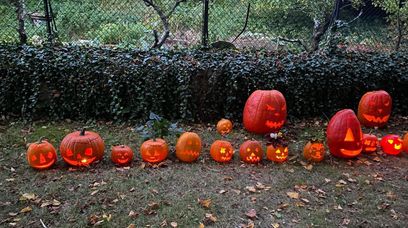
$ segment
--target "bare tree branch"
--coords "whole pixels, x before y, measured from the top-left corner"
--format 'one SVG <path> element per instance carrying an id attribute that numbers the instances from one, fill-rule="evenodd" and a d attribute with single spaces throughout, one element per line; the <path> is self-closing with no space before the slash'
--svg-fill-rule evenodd
<path id="1" fill-rule="evenodd" d="M 282 37 L 277 37 L 276 40 L 281 40 L 285 42 L 298 44 L 299 45 L 306 51 L 308 51 L 308 47 L 304 41 L 300 39 L 293 39 Z"/>
<path id="2" fill-rule="evenodd" d="M 241 36 L 246 29 L 247 28 L 250 12 L 250 3 L 248 3 L 248 5 L 247 10 L 245 23 L 243 29 L 241 31 L 235 38 L 232 42 L 233 43 Z"/>

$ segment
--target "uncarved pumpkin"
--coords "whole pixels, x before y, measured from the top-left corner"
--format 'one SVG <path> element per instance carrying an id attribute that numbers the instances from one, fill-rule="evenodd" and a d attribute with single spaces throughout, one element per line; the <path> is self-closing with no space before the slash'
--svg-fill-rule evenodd
<path id="1" fill-rule="evenodd" d="M 248 140 L 247 139 L 240 147 L 240 156 L 241 160 L 247 163 L 251 163 L 254 164 L 259 163 L 262 159 L 263 155 L 263 151 L 262 146 L 258 141 Z"/>
<path id="2" fill-rule="evenodd" d="M 177 142 L 176 147 L 176 155 L 179 160 L 184 162 L 188 162 L 188 163 L 196 161 L 199 157 L 201 152 L 202 146 L 201 139 L 196 133 L 190 132 L 184 132 L 180 137 Z"/>
<path id="3" fill-rule="evenodd" d="M 163 139 L 157 138 L 159 139 L 151 139 L 146 141 L 141 145 L 140 150 L 141 156 L 144 161 L 151 163 L 158 163 L 163 161 L 167 158 L 169 150 L 167 143 Z"/>
<path id="4" fill-rule="evenodd" d="M 249 97 L 246 102 L 243 113 L 243 123 L 245 128 L 250 132 L 258 134 L 264 134 L 273 132 L 277 132 L 281 129 L 284 124 L 286 120 L 287 114 L 287 110 L 286 101 L 282 93 L 276 90 L 255 90 Z"/>
<path id="5" fill-rule="evenodd" d="M 71 133 L 64 137 L 60 145 L 60 149 L 61 155 L 64 161 L 69 164 L 73 166 L 87 166 L 94 162 L 102 159 L 104 154 L 105 146 L 104 142 L 100 136 L 96 132 L 86 131 L 84 128 L 82 131 L 78 131 Z"/>
<path id="6" fill-rule="evenodd" d="M 232 158 L 234 153 L 233 148 L 230 142 L 222 140 L 216 140 L 211 146 L 210 150 L 210 154 L 211 156 L 215 161 L 223 163 L 224 162 L 229 162 Z"/>
<path id="7" fill-rule="evenodd" d="M 392 106 L 392 99 L 390 95 L 385 91 L 382 90 L 369 92 L 363 95 L 359 103 L 358 110 L 358 119 L 360 120 L 361 124 L 367 127 L 382 127 L 386 125 L 391 114 Z"/>
<path id="8" fill-rule="evenodd" d="M 50 167 L 56 162 L 57 158 L 56 150 L 52 144 L 51 144 L 47 141 L 40 139 L 38 142 L 32 143 L 29 146 L 27 152 L 27 160 L 29 165 L 34 168 L 39 170 L 46 169 Z"/>
<path id="9" fill-rule="evenodd" d="M 359 121 L 356 116 L 354 112 L 350 109 L 345 109 L 336 113 L 331 119 L 327 127 L 327 141 L 329 149 L 332 155 L 336 157 L 345 158 L 352 158 L 357 156 L 361 153 L 362 149 L 362 130 Z"/>
<path id="10" fill-rule="evenodd" d="M 222 120 L 218 121 L 217 125 L 217 129 L 218 133 L 222 135 L 226 135 L 228 134 L 232 131 L 233 125 L 231 121 L 227 119 L 220 119 Z"/>
<path id="11" fill-rule="evenodd" d="M 117 146 L 113 146 L 111 149 L 111 158 L 112 162 L 120 166 L 130 164 L 128 163 L 132 162 L 134 154 L 132 150 L 129 146 L 123 145 L 119 145 Z"/>
<path id="12" fill-rule="evenodd" d="M 389 155 L 398 155 L 402 152 L 403 148 L 403 140 L 397 135 L 386 135 L 381 139 L 380 144 L 383 151 L 385 153 Z"/>
<path id="13" fill-rule="evenodd" d="M 306 160 L 315 162 L 319 162 L 323 160 L 325 156 L 325 149 L 324 144 L 320 141 L 314 140 L 316 141 L 309 141 L 305 146 L 303 150 L 303 155 Z"/>

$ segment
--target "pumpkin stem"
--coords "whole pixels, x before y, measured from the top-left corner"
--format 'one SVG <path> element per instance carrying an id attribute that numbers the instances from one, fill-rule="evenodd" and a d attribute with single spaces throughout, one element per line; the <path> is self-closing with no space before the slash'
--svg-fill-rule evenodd
<path id="1" fill-rule="evenodd" d="M 85 133 L 86 129 L 84 127 L 80 132 L 80 136 L 85 136 Z"/>
<path id="2" fill-rule="evenodd" d="M 47 138 L 45 136 L 41 136 L 39 140 L 38 139 L 38 144 L 40 144 Z"/>

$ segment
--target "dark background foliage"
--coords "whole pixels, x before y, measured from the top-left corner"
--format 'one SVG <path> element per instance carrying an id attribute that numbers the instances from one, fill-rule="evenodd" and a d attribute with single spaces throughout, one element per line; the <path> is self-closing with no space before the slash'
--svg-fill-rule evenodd
<path id="1" fill-rule="evenodd" d="M 321 52 L 310 55 L 274 54 L 261 52 L 239 53 L 232 51 L 218 52 L 191 51 L 145 52 L 103 48 L 66 47 L 39 48 L 28 46 L 0 46 L 0 115 L 12 117 L 59 119 L 63 118 L 80 119 L 136 120 L 149 117 L 150 110 L 168 119 L 176 119 L 200 121 L 212 121 L 225 117 L 240 121 L 245 102 L 250 93 L 257 89 L 278 89 L 286 96 L 290 116 L 298 118 L 318 116 L 330 116 L 340 109 L 351 108 L 355 110 L 362 95 L 369 90 L 384 89 L 393 96 L 393 113 L 408 115 L 408 54 L 348 53 L 338 50 L 331 53 Z"/>

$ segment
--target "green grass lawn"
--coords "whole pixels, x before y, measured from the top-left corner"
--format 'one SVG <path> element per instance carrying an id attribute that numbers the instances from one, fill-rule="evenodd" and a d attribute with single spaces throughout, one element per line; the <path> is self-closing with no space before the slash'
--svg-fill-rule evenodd
<path id="1" fill-rule="evenodd" d="M 41 221 L 48 227 L 82 227 L 95 224 L 104 227 L 126 227 L 132 224 L 136 227 L 148 227 L 173 226 L 177 223 L 178 227 L 198 227 L 200 223 L 212 227 L 234 227 L 251 224 L 257 227 L 289 227 L 293 226 L 302 227 L 310 226 L 331 227 L 345 226 L 378 227 L 382 226 L 405 227 L 408 220 L 408 154 L 396 157 L 383 155 L 380 151 L 374 155 L 364 155 L 356 159 L 348 160 L 333 159 L 330 155 L 321 163 L 307 166 L 301 155 L 302 149 L 310 135 L 325 128 L 327 122 L 317 119 L 303 121 L 290 121 L 285 128 L 290 141 L 290 160 L 283 164 L 277 164 L 264 160 L 259 166 L 240 163 L 237 150 L 245 139 L 263 139 L 246 132 L 240 126 L 236 126 L 233 133 L 227 137 L 232 143 L 236 151 L 233 162 L 226 164 L 218 164 L 209 157 L 209 148 L 212 142 L 219 137 L 212 125 L 182 125 L 183 129 L 196 132 L 202 137 L 204 149 L 198 162 L 191 164 L 180 163 L 174 156 L 175 137 L 167 138 L 172 148 L 169 158 L 162 167 L 153 167 L 141 161 L 138 151 L 142 139 L 131 129 L 135 126 L 113 124 L 106 122 L 87 123 L 73 122 L 3 122 L 0 127 L 0 226 L 41 227 Z M 102 161 L 87 168 L 71 168 L 60 159 L 50 170 L 37 171 L 30 168 L 25 161 L 26 144 L 45 136 L 57 147 L 64 135 L 85 125 L 99 133 L 105 141 L 107 150 Z M 136 152 L 135 161 L 127 168 L 115 167 L 110 160 L 109 146 L 118 143 L 129 144 Z M 401 135 L 408 130 L 408 117 L 394 117 L 387 128 L 370 131 L 380 137 L 388 132 Z"/>

